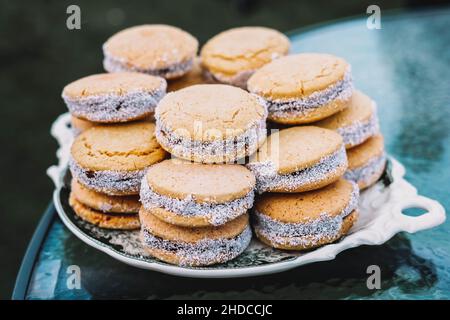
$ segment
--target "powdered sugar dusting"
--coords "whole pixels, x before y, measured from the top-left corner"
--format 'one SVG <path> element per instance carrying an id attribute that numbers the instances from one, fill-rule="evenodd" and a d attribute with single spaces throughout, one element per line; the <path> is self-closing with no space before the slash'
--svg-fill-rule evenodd
<path id="1" fill-rule="evenodd" d="M 367 164 L 355 169 L 349 169 L 345 172 L 344 177 L 349 180 L 353 181 L 357 183 L 369 184 L 373 176 L 383 171 L 386 163 L 386 154 L 384 153 L 380 156 L 370 160 Z"/>
<path id="2" fill-rule="evenodd" d="M 282 99 L 266 100 L 268 107 L 269 114 L 280 118 L 305 116 L 316 109 L 321 107 L 335 100 L 345 101 L 350 99 L 353 93 L 353 83 L 350 68 L 345 74 L 342 80 L 337 82 L 334 84 L 323 90 L 315 92 L 307 97 L 299 99 Z"/>
<path id="3" fill-rule="evenodd" d="M 162 208 L 175 214 L 187 217 L 206 217 L 209 223 L 215 226 L 221 225 L 243 214 L 253 206 L 254 198 L 254 190 L 252 190 L 243 197 L 228 202 L 220 203 L 197 203 L 191 195 L 183 199 L 172 198 L 156 193 L 149 185 L 145 176 L 142 180 L 140 194 L 140 199 L 145 209 Z"/>
<path id="4" fill-rule="evenodd" d="M 233 259 L 242 253 L 247 247 L 251 241 L 252 233 L 250 227 L 248 226 L 237 236 L 230 239 L 208 239 L 206 238 L 194 243 L 190 243 L 179 241 L 166 240 L 155 236 L 147 229 L 142 230 L 143 243 L 151 248 L 173 252 L 180 260 L 180 266 L 197 266 L 208 265 L 216 263 L 222 263 Z"/>
<path id="5" fill-rule="evenodd" d="M 95 122 L 122 122 L 136 119 L 148 115 L 154 111 L 158 102 L 162 99 L 166 92 L 167 83 L 165 79 L 157 90 L 151 92 L 142 90 L 136 91 L 130 91 L 123 95 L 111 94 L 93 95 L 77 99 L 71 98 L 63 94 L 63 98 L 69 110 L 74 116 L 86 119 Z"/>
<path id="6" fill-rule="evenodd" d="M 318 163 L 308 168 L 289 174 L 282 175 L 278 174 L 275 164 L 271 161 L 250 163 L 246 165 L 254 174 L 256 178 L 256 189 L 258 193 L 261 193 L 275 189 L 294 190 L 302 186 L 320 181 L 325 179 L 332 173 L 340 168 L 347 166 L 347 158 L 344 146 L 342 145 L 337 151 L 330 155 L 320 159 Z"/>
<path id="7" fill-rule="evenodd" d="M 337 129 L 337 131 L 342 137 L 344 141 L 346 148 L 350 148 L 357 145 L 361 144 L 369 138 L 379 133 L 379 124 L 375 105 L 373 105 L 373 111 L 371 116 L 368 121 L 363 122 L 359 121 L 355 122 L 348 126 L 342 127 Z"/>
<path id="8" fill-rule="evenodd" d="M 71 157 L 69 160 L 69 165 L 71 173 L 77 180 L 90 189 L 106 194 L 113 195 L 124 193 L 131 194 L 131 193 L 136 194 L 139 192 L 141 181 L 146 172 L 146 169 L 133 171 L 120 171 L 108 170 L 90 171 L 83 168 L 77 164 L 75 160 Z"/>
<path id="9" fill-rule="evenodd" d="M 359 189 L 356 183 L 352 182 L 352 190 L 348 204 L 345 207 L 338 215 L 333 216 L 326 212 L 320 213 L 320 218 L 311 220 L 305 223 L 284 223 L 273 219 L 255 210 L 253 217 L 254 229 L 260 234 L 275 244 L 282 245 L 296 246 L 300 245 L 307 246 L 313 246 L 323 240 L 336 238 L 341 230 L 344 218 L 357 208 L 359 197 Z"/>

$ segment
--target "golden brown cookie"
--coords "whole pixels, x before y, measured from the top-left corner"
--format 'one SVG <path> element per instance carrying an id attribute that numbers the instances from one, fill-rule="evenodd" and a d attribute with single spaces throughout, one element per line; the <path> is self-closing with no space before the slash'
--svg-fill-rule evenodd
<path id="1" fill-rule="evenodd" d="M 304 126 L 285 129 L 272 133 L 254 156 L 250 158 L 250 162 L 247 166 L 256 176 L 258 192 L 301 192 L 320 188 L 335 181 L 344 174 L 347 167 L 347 160 L 342 138 L 339 134 L 334 131 L 313 126 Z"/>
<path id="2" fill-rule="evenodd" d="M 245 89 L 247 80 L 255 71 L 273 60 L 288 54 L 290 47 L 289 39 L 281 33 L 273 29 L 262 27 L 238 27 L 222 32 L 210 39 L 203 47 L 201 51 L 202 62 L 207 72 L 208 77 L 217 82 L 238 86 Z"/>
<path id="3" fill-rule="evenodd" d="M 375 102 L 366 95 L 356 89 L 353 94 L 348 107 L 341 111 L 327 118 L 315 123 L 313 125 L 337 131 L 343 138 L 346 148 L 349 149 L 362 143 L 371 137 L 379 133 L 379 126 Z"/>
<path id="4" fill-rule="evenodd" d="M 102 74 L 97 74 L 82 78 L 69 84 L 63 89 L 62 96 L 71 114 L 76 117 L 85 120 L 102 123 L 128 122 L 150 116 L 154 111 L 157 104 L 165 94 L 167 85 L 166 80 L 160 77 L 137 73 L 125 72 L 120 73 Z"/>
<path id="5" fill-rule="evenodd" d="M 70 169 L 72 174 L 78 181 L 89 189 L 110 195 L 123 195 L 138 194 L 141 180 L 145 173 L 145 169 L 149 166 L 163 160 L 167 154 L 160 146 L 154 136 L 155 124 L 148 122 L 135 122 L 125 124 L 107 125 L 94 127 L 84 132 L 74 139 L 71 149 Z"/>
<path id="6" fill-rule="evenodd" d="M 141 231 L 142 241 L 148 252 L 153 256 L 168 263 L 185 266 L 204 266 L 228 261 L 235 258 L 243 252 L 250 242 L 252 234 L 249 226 L 247 213 L 223 225 L 215 227 L 211 227 L 191 228 L 173 225 L 159 219 L 152 214 L 148 212 L 142 207 L 139 215 L 142 226 Z"/>
<path id="7" fill-rule="evenodd" d="M 351 180 L 357 183 L 361 189 L 367 188 L 377 182 L 383 173 L 386 165 L 386 155 L 384 149 L 384 140 L 382 135 L 378 134 L 362 144 L 347 150 L 348 162 L 348 168 L 344 176 L 346 179 Z"/>
<path id="8" fill-rule="evenodd" d="M 168 86 L 167 91 L 170 92 L 175 91 L 194 85 L 199 84 L 203 84 L 208 82 L 203 75 L 203 71 L 199 56 L 194 60 L 194 64 L 191 70 L 183 76 L 177 79 L 172 80 L 168 81 Z"/>
<path id="9" fill-rule="evenodd" d="M 156 137 L 162 147 L 177 157 L 197 162 L 210 163 L 225 163 L 232 162 L 254 153 L 260 144 L 266 139 L 265 122 L 267 114 L 264 104 L 256 97 L 241 89 L 227 85 L 211 84 L 205 84 L 191 86 L 168 94 L 159 103 L 155 113 L 156 123 Z"/>
<path id="10" fill-rule="evenodd" d="M 69 203 L 76 215 L 85 221 L 99 227 L 108 229 L 127 230 L 140 229 L 140 224 L 138 214 L 134 213 L 120 213 L 122 214 L 114 213 L 105 213 L 91 208 L 83 204 L 77 200 L 75 196 L 71 192 L 69 199 Z"/>
<path id="11" fill-rule="evenodd" d="M 191 69 L 198 50 L 198 41 L 190 34 L 178 28 L 167 25 L 142 25 L 133 27 L 120 31 L 107 40 L 103 47 L 104 59 L 103 64 L 105 69 L 109 72 L 113 72 L 134 71 L 159 76 L 168 79 L 172 79 L 180 77 L 187 73 Z"/>
<path id="12" fill-rule="evenodd" d="M 140 193 L 141 202 L 147 211 L 157 216 L 166 222 L 187 227 L 215 226 L 224 224 L 247 212 L 253 205 L 254 198 L 255 176 L 243 166 L 235 164 L 201 164 L 172 159 L 155 164 L 149 168 L 142 182 Z"/>
<path id="13" fill-rule="evenodd" d="M 259 197 L 255 204 L 253 218 L 253 227 L 258 238 L 265 243 L 276 248 L 290 250 L 300 250 L 309 249 L 335 241 L 348 232 L 356 219 L 359 194 L 358 186 L 354 183 L 343 179 L 339 180 L 321 189 L 300 193 L 266 193 Z"/>
<path id="14" fill-rule="evenodd" d="M 139 197 L 137 195 L 129 196 L 111 196 L 94 191 L 87 188 L 78 182 L 74 179 L 72 179 L 71 186 L 71 191 L 76 200 L 84 205 L 101 212 L 110 213 L 138 213 L 141 205 L 139 201 Z"/>
<path id="15" fill-rule="evenodd" d="M 254 73 L 247 83 L 249 91 L 263 97 L 268 105 L 269 114 L 268 119 L 272 121 L 284 124 L 300 124 L 309 123 L 323 119 L 347 107 L 352 95 L 353 89 L 350 66 L 345 60 L 328 54 L 308 53 L 292 55 L 278 59 L 266 65 Z"/>

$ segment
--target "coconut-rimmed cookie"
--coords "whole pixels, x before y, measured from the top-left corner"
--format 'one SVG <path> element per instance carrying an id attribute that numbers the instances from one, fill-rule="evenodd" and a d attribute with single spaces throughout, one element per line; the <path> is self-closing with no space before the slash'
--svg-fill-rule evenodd
<path id="1" fill-rule="evenodd" d="M 87 130 L 75 138 L 71 148 L 71 157 L 69 163 L 72 175 L 80 183 L 89 189 L 110 195 L 125 195 L 138 194 L 141 181 L 147 167 L 164 159 L 167 154 L 160 146 L 154 137 L 155 125 L 149 122 L 136 122 L 123 124 L 97 126 Z"/>
<path id="2" fill-rule="evenodd" d="M 358 186 L 354 183 L 340 178 L 338 181 L 321 189 L 302 193 L 265 193 L 256 201 L 252 223 L 257 237 L 266 244 L 275 248 L 289 250 L 301 250 L 310 249 L 336 241 L 348 232 L 358 217 L 357 208 L 359 193 Z"/>
<path id="3" fill-rule="evenodd" d="M 249 244 L 252 236 L 248 220 L 248 214 L 242 215 L 235 219 L 223 225 L 216 227 L 212 227 L 190 228 L 173 225 L 166 222 L 147 212 L 142 208 L 139 215 L 142 226 L 141 231 L 142 241 L 149 254 L 159 259 L 168 263 L 184 266 L 203 266 L 226 262 L 233 259 L 242 253 Z"/>
<path id="4" fill-rule="evenodd" d="M 285 129 L 272 133 L 258 151 L 251 159 L 247 167 L 255 174 L 257 183 L 256 188 L 259 193 L 266 192 L 301 192 L 320 188 L 335 181 L 344 174 L 347 167 L 347 159 L 342 137 L 334 131 L 313 126 L 304 126 Z"/>
<path id="5" fill-rule="evenodd" d="M 384 148 L 384 140 L 382 135 L 380 134 L 370 138 L 362 144 L 347 150 L 348 162 L 348 168 L 344 176 L 346 179 L 351 180 L 357 183 L 361 190 L 369 187 L 377 182 L 383 173 L 386 165 L 386 154 Z"/>
<path id="6" fill-rule="evenodd" d="M 193 85 L 200 84 L 204 84 L 209 82 L 203 75 L 203 71 L 199 56 L 194 61 L 192 69 L 187 73 L 181 77 L 173 80 L 168 80 L 168 86 L 167 91 L 169 92 L 176 91 Z"/>
<path id="7" fill-rule="evenodd" d="M 127 72 L 122 73 L 102 74 L 97 74 L 82 78 L 67 85 L 63 88 L 62 96 L 71 114 L 78 118 L 94 122 L 105 123 L 126 122 L 141 119 L 150 116 L 154 111 L 157 104 L 165 94 L 167 85 L 165 79 L 158 77 L 143 74 Z"/>
<path id="8" fill-rule="evenodd" d="M 77 136 L 83 132 L 95 126 L 100 126 L 105 124 L 103 123 L 93 122 L 75 117 L 76 116 L 71 116 L 71 128 L 74 136 Z M 153 112 L 150 115 L 142 119 L 136 121 L 144 121 L 153 122 L 155 121 Z"/>
<path id="9" fill-rule="evenodd" d="M 74 179 L 72 179 L 71 186 L 71 191 L 76 200 L 84 205 L 89 207 L 97 211 L 108 213 L 138 213 L 140 208 L 141 204 L 137 195 L 124 196 L 111 196 L 94 191 L 87 188 L 78 182 Z"/>
<path id="10" fill-rule="evenodd" d="M 300 124 L 309 123 L 323 119 L 347 107 L 353 92 L 353 87 L 350 66 L 345 60 L 328 54 L 308 53 L 287 56 L 276 60 L 266 65 L 254 73 L 248 81 L 247 87 L 250 92 L 257 94 L 267 101 L 269 114 L 268 119 L 281 124 Z"/>
<path id="11" fill-rule="evenodd" d="M 255 176 L 243 166 L 230 164 L 217 165 L 192 163 L 174 159 L 161 162 L 150 167 L 142 181 L 140 193 L 140 199 L 146 211 L 169 223 L 190 227 L 215 226 L 224 224 L 247 212 L 253 205 L 254 198 Z"/>
<path id="12" fill-rule="evenodd" d="M 198 41 L 190 34 L 176 27 L 165 25 L 142 25 L 125 29 L 110 37 L 103 46 L 104 59 L 103 64 L 106 71 L 111 72 L 118 72 L 129 71 L 145 73 L 152 75 L 160 76 L 166 79 L 172 79 L 180 77 L 187 73 L 191 69 L 198 50 Z"/>
<path id="13" fill-rule="evenodd" d="M 91 224 L 95 225 L 99 227 L 108 229 L 125 230 L 131 230 L 140 228 L 140 223 L 139 218 L 137 213 L 114 213 L 110 212 L 108 213 L 91 208 L 82 203 L 71 193 L 69 197 L 69 203 L 72 208 L 77 216 L 83 220 Z"/>
<path id="14" fill-rule="evenodd" d="M 346 148 L 349 149 L 362 143 L 371 137 L 379 133 L 379 124 L 377 114 L 377 110 L 375 102 L 366 95 L 356 89 L 353 94 L 348 107 L 341 111 L 327 118 L 315 123 L 313 125 L 337 131 L 343 138 Z"/>
<path id="15" fill-rule="evenodd" d="M 238 86 L 245 89 L 248 78 L 259 68 L 277 58 L 284 56 L 289 53 L 290 45 L 290 41 L 286 36 L 276 30 L 264 27 L 240 27 L 224 31 L 210 39 L 203 47 L 201 51 L 202 64 L 205 68 L 207 78 L 213 81 Z"/>
<path id="16" fill-rule="evenodd" d="M 204 84 L 192 86 L 167 94 L 160 102 L 155 112 L 156 124 L 156 136 L 158 141 L 164 149 L 179 158 L 205 163 L 225 163 L 232 162 L 253 154 L 266 138 L 265 122 L 267 115 L 264 103 L 257 97 L 237 87 L 217 84 Z"/>

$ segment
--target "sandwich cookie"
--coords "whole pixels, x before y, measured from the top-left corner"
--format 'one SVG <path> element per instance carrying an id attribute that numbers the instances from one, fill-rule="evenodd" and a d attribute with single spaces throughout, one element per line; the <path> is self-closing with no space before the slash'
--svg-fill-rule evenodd
<path id="1" fill-rule="evenodd" d="M 133 27 L 120 31 L 107 40 L 103 47 L 104 59 L 103 63 L 105 71 L 112 72 L 134 71 L 162 77 L 166 79 L 172 79 L 180 77 L 187 73 L 191 69 L 198 50 L 198 41 L 190 34 L 178 28 L 167 25 L 143 25 Z"/>
<path id="2" fill-rule="evenodd" d="M 302 192 L 320 188 L 333 182 L 340 178 L 347 168 L 347 159 L 342 137 L 334 131 L 312 126 L 305 126 L 301 127 L 293 127 L 272 133 L 258 151 L 251 159 L 247 167 L 255 174 L 257 183 L 256 188 L 259 193 L 268 192 Z"/>
<path id="3" fill-rule="evenodd" d="M 142 181 L 140 192 L 140 199 L 146 211 L 169 223 L 182 226 L 193 227 L 215 226 L 222 225 L 244 214 L 253 206 L 254 198 L 255 176 L 243 166 L 237 165 L 220 165 L 192 163 L 176 159 L 172 159 L 161 162 L 150 167 Z"/>
<path id="4" fill-rule="evenodd" d="M 328 54 L 305 53 L 288 56 L 278 59 L 266 65 L 254 73 L 247 82 L 248 90 L 264 98 L 268 104 L 269 120 L 284 124 L 300 124 L 309 123 L 323 119 L 347 107 L 353 92 L 353 87 L 350 66 L 345 60 Z"/>
<path id="5" fill-rule="evenodd" d="M 74 116 L 71 116 L 71 128 L 74 136 L 78 136 L 81 133 L 99 124 L 97 123 L 86 120 L 81 119 Z"/>
<path id="6" fill-rule="evenodd" d="M 78 182 L 89 189 L 110 195 L 125 195 L 138 194 L 142 178 L 147 167 L 163 160 L 167 154 L 157 142 L 154 135 L 155 125 L 149 122 L 137 122 L 124 124 L 96 126 L 82 133 L 76 137 L 72 145 L 69 164 L 72 175 Z"/>
<path id="7" fill-rule="evenodd" d="M 157 104 L 165 94 L 167 85 L 165 79 L 148 75 L 136 73 L 122 72 L 124 73 L 106 74 L 98 74 L 89 76 L 78 80 L 69 84 L 63 89 L 62 96 L 71 114 L 78 118 L 94 122 L 108 123 L 121 122 L 126 122 L 143 118 L 148 116 L 153 113 Z"/>
<path id="8" fill-rule="evenodd" d="M 138 214 L 134 213 L 121 213 L 105 212 L 94 209 L 84 204 L 78 200 L 72 191 L 69 197 L 69 203 L 76 215 L 85 221 L 89 223 L 105 229 L 127 230 L 140 229 L 140 224 Z"/>
<path id="9" fill-rule="evenodd" d="M 235 28 L 222 32 L 211 39 L 204 45 L 201 51 L 202 64 L 205 68 L 207 78 L 215 82 L 228 84 L 238 86 L 245 89 L 248 78 L 259 68 L 277 58 L 284 56 L 289 53 L 290 44 L 289 39 L 281 33 L 273 29 L 262 27 L 242 27 Z"/>
<path id="10" fill-rule="evenodd" d="M 194 61 L 194 65 L 190 71 L 180 78 L 168 81 L 168 87 L 167 91 L 170 92 L 179 90 L 192 85 L 201 84 L 207 83 L 207 81 L 203 75 L 203 70 L 201 66 L 200 58 L 196 58 Z"/>
<path id="11" fill-rule="evenodd" d="M 386 155 L 384 149 L 384 141 L 383 136 L 379 134 L 369 139 L 362 144 L 351 149 L 347 150 L 348 162 L 348 168 L 345 174 L 345 178 L 354 181 L 359 185 L 360 189 L 364 189 L 376 183 L 383 174 L 386 164 Z"/>
<path id="12" fill-rule="evenodd" d="M 248 221 L 248 214 L 244 214 L 233 220 L 223 225 L 216 227 L 211 227 L 191 228 L 172 225 L 141 209 L 139 216 L 142 226 L 141 230 L 142 242 L 149 254 L 159 259 L 168 263 L 184 266 L 203 266 L 225 262 L 233 259 L 242 253 L 250 243 L 252 235 Z"/>
<path id="13" fill-rule="evenodd" d="M 253 225 L 255 233 L 262 242 L 275 248 L 289 250 L 301 250 L 310 249 L 336 241 L 348 232 L 358 217 L 357 208 L 359 193 L 357 185 L 344 179 L 339 180 L 321 189 L 302 193 L 279 194 L 265 193 L 256 201 L 253 218 Z"/>
<path id="14" fill-rule="evenodd" d="M 218 84 L 205 84 L 192 86 L 167 94 L 161 101 L 155 111 L 156 125 L 156 137 L 161 146 L 175 156 L 184 159 L 205 163 L 229 163 L 253 154 L 266 138 L 265 122 L 267 115 L 264 103 L 257 97 L 239 88 L 231 86 Z"/>
<path id="15" fill-rule="evenodd" d="M 337 131 L 343 138 L 345 146 L 348 149 L 353 147 L 362 143 L 371 137 L 379 133 L 379 124 L 377 115 L 375 102 L 360 91 L 355 90 L 353 95 L 347 108 L 327 118 L 315 123 L 313 125 Z"/>

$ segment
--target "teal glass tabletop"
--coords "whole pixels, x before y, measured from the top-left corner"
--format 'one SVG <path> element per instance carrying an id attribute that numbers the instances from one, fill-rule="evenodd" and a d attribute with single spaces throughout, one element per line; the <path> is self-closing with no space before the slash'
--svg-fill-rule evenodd
<path id="1" fill-rule="evenodd" d="M 303 266 L 293 270 L 272 275 L 233 279 L 202 279 L 182 278 L 130 267 L 85 244 L 71 233 L 57 217 L 51 205 L 31 243 L 18 278 L 13 298 L 38 299 L 91 299 L 114 298 L 139 299 L 172 298 L 247 299 L 450 299 L 450 220 L 436 228 L 414 234 L 400 233 L 383 245 L 358 247 L 341 253 L 335 260 Z M 324 52 L 341 56 L 351 63 L 356 87 L 377 101 L 380 120 L 388 152 L 407 167 L 406 178 L 424 195 L 440 202 L 447 210 L 450 206 L 450 7 L 432 10 L 394 13 L 381 16 L 381 29 L 368 29 L 365 17 L 330 23 L 288 33 L 294 45 L 292 52 Z M 367 289 L 367 268 L 371 265 L 379 265 L 381 272 L 381 289 Z M 79 268 L 81 283 L 79 287 L 71 283 L 74 265 Z"/>

